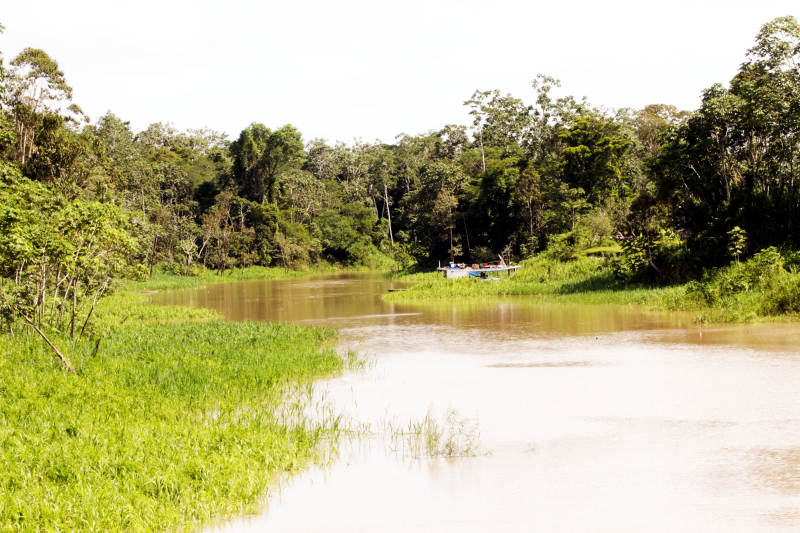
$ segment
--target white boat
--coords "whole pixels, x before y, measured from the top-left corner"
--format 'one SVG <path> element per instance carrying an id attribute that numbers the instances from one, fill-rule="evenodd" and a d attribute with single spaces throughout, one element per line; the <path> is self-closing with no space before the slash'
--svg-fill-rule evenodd
<path id="1" fill-rule="evenodd" d="M 480 263 L 468 265 L 469 264 L 451 262 L 448 266 L 436 268 L 441 271 L 446 279 L 471 278 L 499 280 L 499 278 L 490 277 L 490 273 L 497 273 L 501 277 L 503 272 L 507 272 L 509 277 L 513 276 L 517 269 L 522 267 L 519 265 L 507 265 L 500 256 L 500 261 L 492 263 Z"/>

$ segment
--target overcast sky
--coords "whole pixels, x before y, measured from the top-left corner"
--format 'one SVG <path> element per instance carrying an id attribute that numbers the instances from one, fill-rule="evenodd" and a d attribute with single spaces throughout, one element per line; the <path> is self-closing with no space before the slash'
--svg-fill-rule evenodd
<path id="1" fill-rule="evenodd" d="M 540 71 L 562 80 L 562 93 L 588 97 L 593 105 L 615 108 L 666 102 L 688 110 L 697 108 L 701 91 L 715 82 L 729 82 L 762 24 L 780 15 L 800 16 L 800 0 L 722 1 L 625 1 L 409 0 L 385 2 L 379 0 L 241 1 L 204 1 L 140 0 L 135 2 L 40 0 L 35 3 L 4 2 L 0 22 L 7 27 L 0 44 L 6 63 L 25 46 L 41 48 L 58 61 L 74 91 L 74 100 L 95 120 L 109 109 L 140 131 L 152 122 L 170 122 L 180 129 L 207 127 L 234 136 L 251 122 L 262 122 L 273 129 L 289 122 L 301 130 L 305 139 L 392 141 L 398 133 L 416 134 L 438 128 L 447 123 L 468 123 L 468 114 L 462 103 L 476 90 L 498 89 L 529 101 L 533 95 L 529 83 Z"/>

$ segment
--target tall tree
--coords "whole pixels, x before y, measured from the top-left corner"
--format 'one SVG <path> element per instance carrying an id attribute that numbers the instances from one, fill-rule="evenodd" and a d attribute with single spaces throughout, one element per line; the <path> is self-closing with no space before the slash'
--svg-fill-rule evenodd
<path id="1" fill-rule="evenodd" d="M 623 191 L 626 185 L 621 172 L 622 159 L 631 143 L 620 131 L 620 125 L 607 118 L 591 113 L 579 118 L 575 124 L 560 136 L 566 145 L 562 152 L 564 160 L 563 167 L 563 179 L 572 187 L 581 188 L 588 193 L 590 201 L 596 201 L 602 198 L 612 190 Z"/>
<path id="2" fill-rule="evenodd" d="M 233 178 L 242 196 L 254 202 L 261 203 L 266 199 L 269 203 L 276 203 L 276 180 L 279 173 L 294 168 L 299 168 L 306 158 L 301 135 L 293 126 L 287 124 L 274 132 L 262 124 L 255 123 L 242 131 L 238 139 L 231 144 L 231 151 L 233 158 Z"/>
<path id="3" fill-rule="evenodd" d="M 72 88 L 67 84 L 64 74 L 58 67 L 58 63 L 42 50 L 34 48 L 26 48 L 11 61 L 12 69 L 7 81 L 5 98 L 8 106 L 12 109 L 16 124 L 18 139 L 16 159 L 23 166 L 35 148 L 35 131 L 43 114 L 62 114 L 73 120 L 84 117 L 83 113 L 77 105 L 70 103 L 72 98 Z"/>

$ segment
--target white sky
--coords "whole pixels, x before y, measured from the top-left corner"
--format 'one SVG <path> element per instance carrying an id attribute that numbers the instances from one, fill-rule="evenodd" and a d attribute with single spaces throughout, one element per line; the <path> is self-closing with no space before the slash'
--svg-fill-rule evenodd
<path id="1" fill-rule="evenodd" d="M 234 139 L 250 122 L 262 122 L 272 129 L 291 122 L 309 140 L 316 137 L 351 142 L 355 139 L 392 141 L 399 132 L 414 134 L 437 129 L 447 123 L 468 123 L 467 109 L 462 105 L 475 89 L 497 89 L 531 101 L 530 81 L 540 72 L 562 79 L 562 93 L 588 97 L 593 105 L 609 107 L 640 107 L 654 102 L 695 110 L 702 90 L 715 82 L 729 82 L 762 24 L 780 15 L 800 16 L 799 0 L 628 1 L 410 0 L 388 2 L 377 0 L 244 1 L 88 1 L 40 0 L 34 3 L 7 1 L 0 10 L 0 21 L 7 30 L 0 38 L 0 49 L 8 63 L 25 46 L 41 48 L 58 61 L 74 91 L 74 100 L 95 120 L 109 109 L 141 131 L 151 122 L 170 122 L 180 129 L 206 127 L 225 132 Z"/>

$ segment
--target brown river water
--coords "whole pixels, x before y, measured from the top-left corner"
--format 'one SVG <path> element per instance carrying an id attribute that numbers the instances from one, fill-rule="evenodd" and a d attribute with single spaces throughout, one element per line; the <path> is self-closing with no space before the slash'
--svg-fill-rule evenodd
<path id="1" fill-rule="evenodd" d="M 315 393 L 354 421 L 376 427 L 422 420 L 428 414 L 442 420 L 449 409 L 479 430 L 479 451 L 475 456 L 430 458 L 399 452 L 382 434 L 347 445 L 331 466 L 307 469 L 272 495 L 262 514 L 220 525 L 215 531 L 464 532 L 541 531 L 800 531 L 800 326 L 793 324 L 750 325 L 698 328 L 686 314 L 648 312 L 632 306 L 542 304 L 522 297 L 478 303 L 388 304 L 380 297 L 397 284 L 378 278 L 347 276 L 332 279 L 240 282 L 155 295 L 155 302 L 214 308 L 232 320 L 253 319 L 330 326 L 340 330 L 341 347 L 360 351 L 370 362 L 367 367 L 315 385 Z"/>

